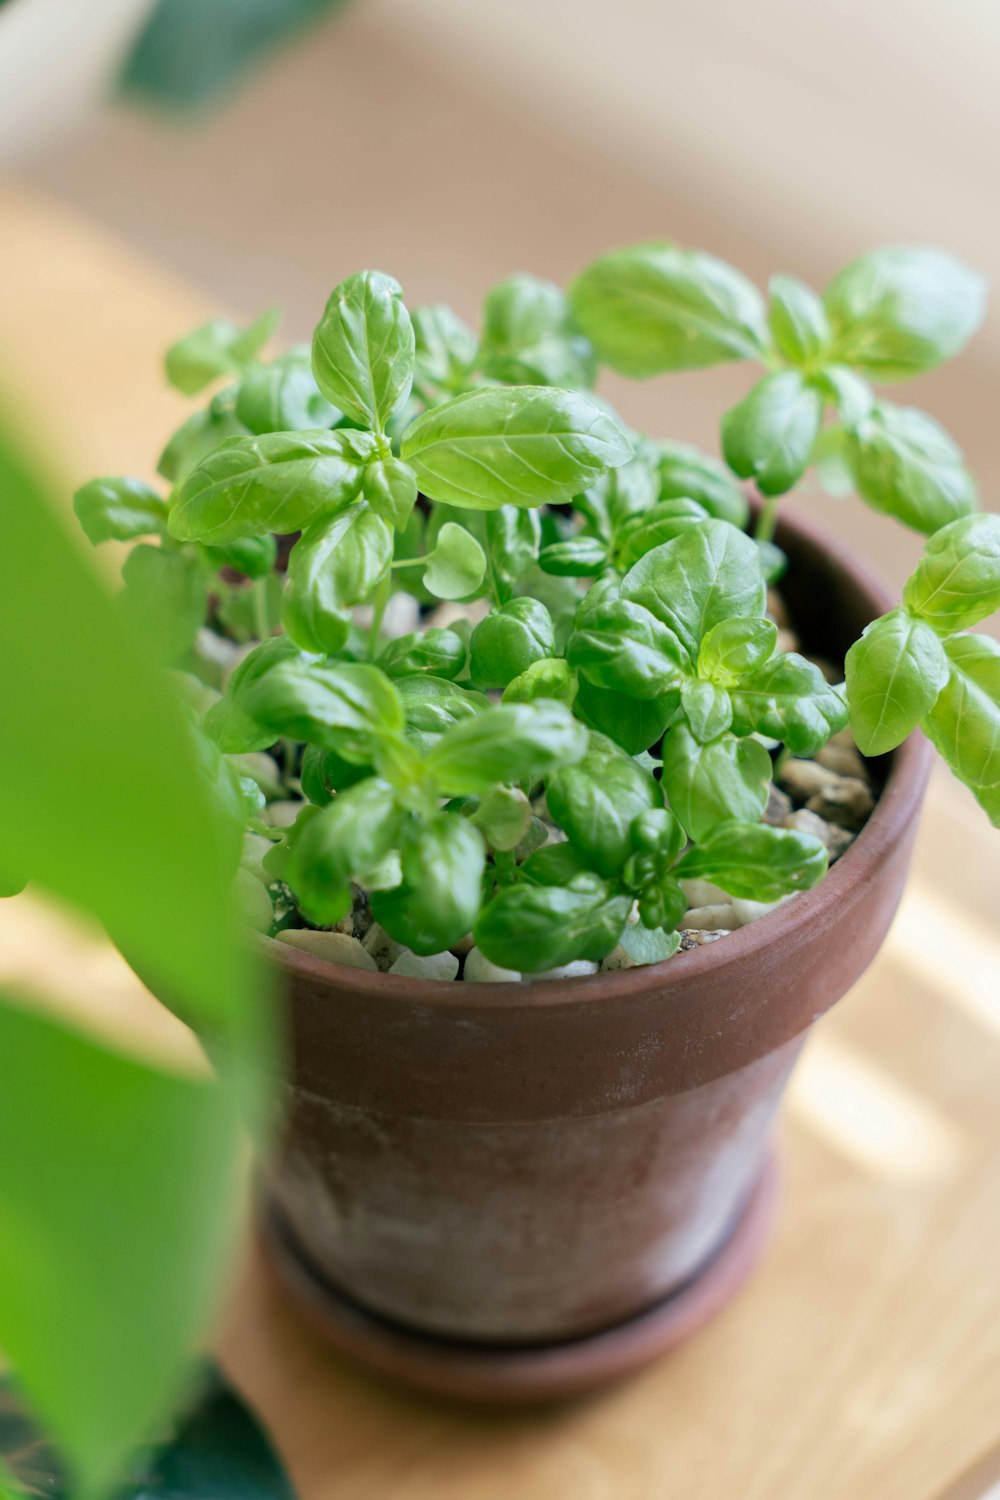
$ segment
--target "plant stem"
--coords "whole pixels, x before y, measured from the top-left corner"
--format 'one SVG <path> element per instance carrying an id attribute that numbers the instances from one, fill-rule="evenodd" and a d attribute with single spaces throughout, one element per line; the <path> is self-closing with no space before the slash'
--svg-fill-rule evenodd
<path id="1" fill-rule="evenodd" d="M 754 534 L 756 540 L 762 542 L 770 542 L 773 538 L 777 521 L 779 496 L 769 496 L 763 498 L 762 506 L 757 521 Z"/>
<path id="2" fill-rule="evenodd" d="M 255 626 L 259 640 L 263 641 L 269 638 L 271 631 L 266 590 L 268 580 L 266 576 L 255 580 L 252 585 L 253 597 L 253 609 Z"/>
<path id="3" fill-rule="evenodd" d="M 378 653 L 382 621 L 391 595 L 391 575 L 387 573 L 378 585 L 372 601 L 372 621 L 369 631 L 367 647 L 367 656 L 369 661 L 374 660 Z"/>

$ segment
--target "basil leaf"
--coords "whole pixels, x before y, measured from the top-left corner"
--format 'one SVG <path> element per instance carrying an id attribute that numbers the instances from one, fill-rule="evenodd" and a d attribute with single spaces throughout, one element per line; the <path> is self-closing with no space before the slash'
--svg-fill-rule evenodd
<path id="1" fill-rule="evenodd" d="M 847 723 L 847 709 L 841 691 L 827 682 L 819 668 L 795 652 L 773 658 L 745 676 L 731 690 L 734 729 L 737 734 L 758 733 L 781 741 L 797 755 L 812 756 Z"/>
<path id="2" fill-rule="evenodd" d="M 282 603 L 282 622 L 286 631 L 302 649 L 333 655 L 339 651 L 348 637 L 352 622 L 347 608 L 366 599 L 388 571 L 393 556 L 393 540 L 390 525 L 362 501 L 349 506 L 320 523 L 307 529 L 291 551 Z"/>
<path id="3" fill-rule="evenodd" d="M 662 782 L 670 808 L 692 838 L 700 841 L 721 821 L 734 817 L 748 822 L 759 819 L 766 805 L 771 773 L 771 758 L 759 741 L 726 733 L 704 746 L 697 741 L 686 724 L 680 723 L 671 728 L 664 740 Z"/>
<path id="4" fill-rule="evenodd" d="M 796 891 L 811 889 L 821 880 L 827 869 L 828 857 L 825 845 L 813 835 L 794 830 L 730 819 L 717 825 L 683 856 L 675 871 L 680 878 L 709 880 L 739 899 L 769 902 Z"/>
<path id="5" fill-rule="evenodd" d="M 559 967 L 578 959 L 599 960 L 615 946 L 625 925 L 629 908 L 629 898 L 611 896 L 605 883 L 595 877 L 579 876 L 580 889 L 523 883 L 503 889 L 484 910 L 472 931 L 477 947 L 495 964 L 525 972 L 537 972 Z"/>
<path id="6" fill-rule="evenodd" d="M 516 275 L 494 287 L 485 300 L 483 333 L 479 353 L 480 366 L 487 377 L 508 384 L 519 384 L 590 388 L 596 376 L 596 359 L 589 341 L 579 332 L 564 292 L 553 284 L 528 275 Z"/>
<path id="7" fill-rule="evenodd" d="M 318 746 L 307 745 L 304 750 L 301 767 L 300 778 L 303 794 L 309 802 L 318 806 L 324 806 L 331 802 L 334 794 L 344 791 L 370 775 L 370 768 L 357 766 L 343 760 L 334 752 L 321 750 Z"/>
<path id="8" fill-rule="evenodd" d="M 197 540 L 216 545 L 242 537 L 297 531 L 352 500 L 361 487 L 363 466 L 374 442 L 366 434 L 318 430 L 231 439 L 207 456 L 185 479 L 169 512 L 169 529 L 178 540 Z"/>
<path id="9" fill-rule="evenodd" d="M 528 703 L 543 699 L 551 699 L 571 706 L 577 697 L 578 685 L 576 674 L 566 661 L 560 658 L 546 658 L 534 662 L 524 671 L 508 683 L 503 692 L 502 701 L 506 703 Z"/>
<path id="10" fill-rule="evenodd" d="M 580 852 L 567 841 L 542 846 L 530 854 L 521 865 L 521 876 L 531 883 L 550 886 L 570 886 L 579 875 L 591 873 Z"/>
<path id="11" fill-rule="evenodd" d="M 390 416 L 406 400 L 411 388 L 415 355 L 415 339 L 411 321 L 402 300 L 401 289 L 395 279 L 375 271 L 363 271 L 348 278 L 334 288 L 313 337 L 312 354 L 313 372 L 320 390 L 330 402 L 364 426 L 382 433 Z"/>
<path id="12" fill-rule="evenodd" d="M 442 736 L 455 725 L 485 712 L 491 708 L 490 700 L 482 694 L 461 687 L 441 677 L 423 673 L 417 675 L 395 679 L 395 686 L 404 709 L 407 738 L 425 757 Z"/>
<path id="13" fill-rule="evenodd" d="M 780 495 L 791 489 L 801 477 L 809 463 L 822 421 L 823 403 L 819 394 L 799 371 L 785 370 L 764 376 L 743 400 L 725 414 L 722 421 L 722 445 L 726 461 L 736 474 L 745 479 L 753 479 L 763 495 Z"/>
<path id="14" fill-rule="evenodd" d="M 657 445 L 659 456 L 660 500 L 690 499 L 703 506 L 708 513 L 717 519 L 727 521 L 741 529 L 746 526 L 749 515 L 749 505 L 743 491 L 723 464 L 687 444 L 662 442 Z"/>
<path id="15" fill-rule="evenodd" d="M 958 519 L 933 534 L 926 543 L 922 559 L 904 589 L 904 604 L 942 635 L 967 629 L 1000 608 L 1000 517 L 994 514 L 980 514 Z"/>
<path id="16" fill-rule="evenodd" d="M 122 567 L 123 588 L 118 600 L 128 628 L 145 637 L 163 662 L 174 662 L 190 648 L 206 615 L 208 592 L 206 571 L 200 559 L 186 552 L 140 543 L 129 552 Z"/>
<path id="17" fill-rule="evenodd" d="M 539 565 L 545 573 L 556 576 L 575 577 L 596 576 L 608 566 L 607 546 L 597 538 L 583 535 L 550 544 L 539 552 Z"/>
<path id="18" fill-rule="evenodd" d="M 341 417 L 341 412 L 327 401 L 318 388 L 307 355 L 290 356 L 256 367 L 245 374 L 236 393 L 235 412 L 238 419 L 252 434 L 261 435 L 277 432 L 332 427 Z"/>
<path id="19" fill-rule="evenodd" d="M 684 889 L 675 877 L 669 874 L 652 881 L 643 888 L 639 900 L 639 910 L 642 929 L 663 930 L 675 929 L 681 921 L 688 907 L 688 900 Z"/>
<path id="20" fill-rule="evenodd" d="M 429 954 L 445 950 L 468 933 L 479 914 L 482 876 L 485 868 L 485 847 L 481 834 L 464 818 L 455 814 L 443 813 L 409 831 L 401 849 L 403 884 L 392 890 L 374 892 L 371 897 L 372 914 L 389 934 L 417 954 Z"/>
<path id="21" fill-rule="evenodd" d="M 285 735 L 337 751 L 347 760 L 369 765 L 378 740 L 401 735 L 404 725 L 403 704 L 392 682 L 375 667 L 362 664 L 339 664 L 314 660 L 302 655 L 277 663 L 246 688 L 245 707 L 250 716 L 274 730 L 273 739 Z"/>
<path id="22" fill-rule="evenodd" d="M 94 546 L 108 540 L 128 540 L 141 536 L 164 533 L 166 529 L 167 506 L 162 498 L 149 486 L 137 479 L 123 477 L 92 480 L 77 490 L 73 497 L 74 513 L 88 539 Z"/>
<path id="23" fill-rule="evenodd" d="M 645 608 L 677 635 L 694 666 L 702 641 L 715 624 L 734 616 L 744 617 L 764 614 L 766 592 L 757 551 L 752 540 L 728 523 L 710 519 L 646 554 L 626 573 L 621 586 L 621 597 Z"/>
<path id="24" fill-rule="evenodd" d="M 988 637 L 980 635 L 959 635 L 946 642 L 944 648 L 950 663 L 949 677 L 923 724 L 924 729 L 953 772 L 973 793 L 994 825 L 1000 827 L 1000 645 Z"/>
<path id="25" fill-rule="evenodd" d="M 505 505 L 486 513 L 485 520 L 488 565 L 493 589 L 499 603 L 505 603 L 523 576 L 537 559 L 540 545 L 541 527 L 537 511 Z"/>
<path id="26" fill-rule="evenodd" d="M 532 823 L 532 807 L 527 797 L 520 789 L 499 785 L 485 793 L 472 817 L 472 821 L 481 831 L 492 849 L 506 851 L 516 849 L 528 833 Z"/>
<path id="27" fill-rule="evenodd" d="M 916 409 L 894 407 L 883 402 L 846 434 L 845 453 L 859 494 L 876 509 L 890 513 L 917 530 L 930 533 L 974 509 L 976 502 L 975 484 L 964 466 L 961 452 L 945 431 L 930 417 Z"/>
<path id="28" fill-rule="evenodd" d="M 379 656 L 378 665 L 391 679 L 418 673 L 427 673 L 439 678 L 453 679 L 463 671 L 467 656 L 467 647 L 462 637 L 451 629 L 431 627 L 424 632 L 410 633 L 390 641 Z"/>
<path id="29" fill-rule="evenodd" d="M 439 304 L 415 309 L 411 315 L 415 341 L 414 386 L 425 398 L 439 390 L 456 391 L 462 388 L 475 365 L 478 345 L 474 333 L 448 306 Z"/>
<path id="30" fill-rule="evenodd" d="M 569 296 L 579 324 L 603 361 L 622 374 L 643 378 L 671 370 L 696 369 L 726 361 L 760 357 L 768 342 L 763 302 L 755 287 L 733 268 L 706 254 L 666 244 L 653 244 L 618 250 L 592 263 L 571 285 Z"/>
<path id="31" fill-rule="evenodd" d="M 501 689 L 536 662 L 555 655 L 555 638 L 551 617 L 544 605 L 531 598 L 519 597 L 496 609 L 477 625 L 470 639 L 470 676 L 483 689 Z"/>
<path id="32" fill-rule="evenodd" d="M 643 700 L 659 698 L 677 688 L 686 665 L 685 651 L 674 633 L 645 608 L 615 597 L 613 588 L 605 591 L 596 589 L 586 596 L 577 615 L 576 626 L 566 645 L 566 660 L 593 684 Z"/>
<path id="33" fill-rule="evenodd" d="M 743 676 L 768 662 L 772 656 L 776 645 L 778 632 L 775 624 L 763 618 L 737 618 L 722 620 L 710 630 L 702 640 L 697 661 L 697 669 L 700 676 L 723 687 L 731 687 Z"/>
<path id="34" fill-rule="evenodd" d="M 178 485 L 210 454 L 231 438 L 247 436 L 247 430 L 228 407 L 214 402 L 206 410 L 193 413 L 177 430 L 168 441 L 158 460 L 157 472 L 172 484 Z"/>
<path id="35" fill-rule="evenodd" d="M 985 280 L 951 257 L 934 249 L 898 247 L 881 249 L 859 258 L 836 276 L 824 296 L 825 307 L 834 332 L 834 357 L 881 381 L 899 380 L 927 371 L 959 352 L 981 323 L 985 307 Z"/>
<path id="36" fill-rule="evenodd" d="M 658 783 L 631 758 L 604 737 L 592 733 L 586 753 L 576 764 L 558 770 L 546 780 L 546 800 L 551 814 L 590 867 L 608 878 L 618 874 L 631 849 L 629 832 L 633 820 L 644 811 L 662 805 L 662 795 Z"/>
<path id="37" fill-rule="evenodd" d="M 242 574 L 248 578 L 261 578 L 271 573 L 277 560 L 277 543 L 272 535 L 245 537 L 218 547 L 200 545 L 200 552 L 209 567 L 216 571 L 226 568 Z"/>
<path id="38" fill-rule="evenodd" d="M 428 774 L 435 778 L 444 794 L 480 793 L 497 783 L 532 779 L 565 764 L 575 763 L 586 753 L 588 734 L 562 703 L 543 701 L 531 704 L 501 704 L 480 715 L 455 724 L 430 752 L 426 762 Z"/>
<path id="39" fill-rule="evenodd" d="M 351 878 L 373 868 L 396 847 L 405 816 L 397 803 L 394 789 L 375 777 L 368 777 L 341 793 L 312 817 L 294 842 L 285 876 L 307 918 L 319 925 L 333 925 L 352 908 Z"/>
<path id="40" fill-rule="evenodd" d="M 604 734 L 631 755 L 637 755 L 657 742 L 675 715 L 680 695 L 674 692 L 648 700 L 638 700 L 624 693 L 597 686 L 581 677 L 573 707 L 577 717 L 587 726 Z"/>
<path id="41" fill-rule="evenodd" d="M 527 507 L 568 502 L 606 469 L 628 461 L 632 451 L 623 430 L 587 396 L 544 387 L 518 386 L 473 390 L 422 414 L 405 432 L 400 456 L 415 469 L 422 491 L 432 499 L 464 508 L 490 510 L 505 504 Z"/>
<path id="42" fill-rule="evenodd" d="M 265 749 L 274 743 L 277 736 L 273 729 L 254 718 L 247 708 L 247 694 L 258 680 L 280 662 L 299 659 L 302 653 L 288 636 L 276 636 L 266 640 L 245 655 L 230 677 L 222 698 L 209 709 L 204 721 L 204 730 L 224 754 L 240 754 Z"/>
<path id="43" fill-rule="evenodd" d="M 371 462 L 364 471 L 362 489 L 364 497 L 375 512 L 389 522 L 398 532 L 405 529 L 416 504 L 418 491 L 416 477 L 412 469 L 400 460 L 391 457 Z"/>
<path id="44" fill-rule="evenodd" d="M 687 677 L 681 684 L 681 709 L 692 733 L 699 742 L 704 744 L 715 739 L 730 727 L 733 721 L 733 710 L 729 695 L 723 688 L 709 682 Z"/>
<path id="45" fill-rule="evenodd" d="M 851 729 L 860 751 L 866 755 L 880 755 L 898 746 L 932 708 L 948 677 L 949 665 L 942 643 L 930 626 L 899 608 L 871 623 L 848 651 L 845 664 L 847 692 Z"/>
<path id="46" fill-rule="evenodd" d="M 707 518 L 708 512 L 699 502 L 683 499 L 672 499 L 659 502 L 642 515 L 633 516 L 617 534 L 616 564 L 621 571 L 625 572 L 650 551 L 668 541 L 672 540 L 691 527 L 699 524 Z"/>
<path id="47" fill-rule="evenodd" d="M 620 945 L 625 951 L 635 965 L 648 965 L 664 961 L 678 951 L 681 941 L 680 935 L 677 931 L 665 932 L 660 928 L 648 929 L 644 924 L 626 925 L 619 941 Z"/>
<path id="48" fill-rule="evenodd" d="M 770 302 L 769 313 L 769 325 L 777 349 L 784 358 L 794 365 L 808 365 L 822 357 L 830 343 L 831 331 L 823 303 L 811 288 L 795 278 L 786 276 L 774 276 L 769 283 Z"/>
<path id="49" fill-rule="evenodd" d="M 576 508 L 585 515 L 602 539 L 610 540 L 613 533 L 630 519 L 647 511 L 659 498 L 659 479 L 655 455 L 641 450 L 626 463 L 605 473 L 582 495 L 575 499 Z"/>
<path id="50" fill-rule="evenodd" d="M 433 551 L 426 555 L 426 568 L 423 579 L 424 586 L 435 597 L 445 599 L 462 599 L 476 593 L 483 581 L 486 569 L 486 557 L 481 546 L 466 528 L 448 521 L 440 528 Z"/>
<path id="51" fill-rule="evenodd" d="M 165 359 L 165 368 L 168 382 L 183 394 L 193 395 L 224 374 L 238 373 L 255 360 L 276 329 L 281 316 L 277 309 L 269 309 L 244 331 L 227 318 L 215 319 L 197 328 L 176 342 L 168 349 Z"/>

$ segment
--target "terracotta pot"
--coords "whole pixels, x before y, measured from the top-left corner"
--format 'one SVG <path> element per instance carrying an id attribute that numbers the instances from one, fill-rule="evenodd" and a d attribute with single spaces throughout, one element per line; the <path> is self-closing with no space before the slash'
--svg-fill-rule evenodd
<path id="1" fill-rule="evenodd" d="M 915 737 L 877 768 L 886 777 L 875 813 L 820 886 L 755 924 L 664 964 L 568 981 L 502 985 L 426 982 L 331 966 L 284 945 L 271 945 L 285 977 L 293 1057 L 285 1141 L 269 1177 L 271 1261 L 311 1315 L 336 1342 L 377 1364 L 437 1388 L 490 1396 L 566 1392 L 630 1367 L 690 1331 L 737 1287 L 763 1237 L 770 1127 L 791 1068 L 812 1023 L 852 986 L 882 943 L 901 894 L 928 769 L 928 746 Z M 881 586 L 832 540 L 804 521 L 788 520 L 777 533 L 792 562 L 783 591 L 808 649 L 839 660 L 867 622 L 890 606 Z"/>

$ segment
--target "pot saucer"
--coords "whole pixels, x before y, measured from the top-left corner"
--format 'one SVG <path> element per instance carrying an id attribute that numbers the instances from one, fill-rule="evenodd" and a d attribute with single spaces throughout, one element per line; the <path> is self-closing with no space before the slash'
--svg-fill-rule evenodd
<path id="1" fill-rule="evenodd" d="M 582 1394 L 634 1372 L 688 1339 L 731 1300 L 755 1267 L 768 1238 L 776 1210 L 778 1171 L 772 1154 L 732 1234 L 699 1273 L 677 1291 L 645 1311 L 613 1327 L 586 1336 L 545 1345 L 505 1346 L 459 1341 L 424 1333 L 382 1318 L 360 1306 L 323 1277 L 301 1253 L 273 1201 L 264 1204 L 259 1233 L 267 1266 L 309 1324 L 337 1351 L 370 1370 L 432 1393 L 465 1400 L 511 1404 L 562 1399 Z"/>

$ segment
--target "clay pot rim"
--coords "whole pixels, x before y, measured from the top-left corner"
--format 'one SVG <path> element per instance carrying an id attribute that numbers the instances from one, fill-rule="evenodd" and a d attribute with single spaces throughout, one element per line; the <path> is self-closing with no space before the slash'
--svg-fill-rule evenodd
<path id="1" fill-rule="evenodd" d="M 600 1006 L 612 1001 L 640 1000 L 678 985 L 688 985 L 710 971 L 737 970 L 763 950 L 786 942 L 792 952 L 811 925 L 825 926 L 825 918 L 847 892 L 867 881 L 908 828 L 930 772 L 931 746 L 918 730 L 893 752 L 886 780 L 874 810 L 863 829 L 817 887 L 797 895 L 760 920 L 730 933 L 726 938 L 675 955 L 662 963 L 567 979 L 508 983 L 449 981 L 401 976 L 335 964 L 274 940 L 258 940 L 278 968 L 330 985 L 347 985 L 359 996 L 415 1003 L 437 1009 L 458 1011 Z M 824 551 L 837 571 L 850 575 L 870 602 L 872 619 L 894 607 L 885 582 L 823 525 L 794 512 L 782 515 L 777 535 L 792 547 L 803 543 Z"/>

